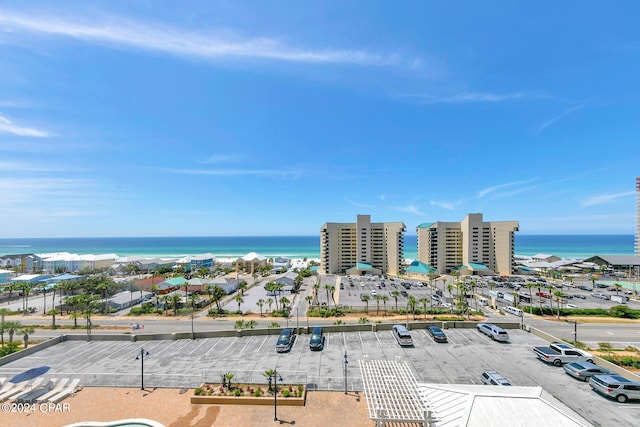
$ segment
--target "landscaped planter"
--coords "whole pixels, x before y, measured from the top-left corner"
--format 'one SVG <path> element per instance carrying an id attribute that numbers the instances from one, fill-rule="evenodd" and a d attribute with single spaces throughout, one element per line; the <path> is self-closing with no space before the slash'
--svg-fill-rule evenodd
<path id="1" fill-rule="evenodd" d="M 273 405 L 274 401 L 273 395 L 267 391 L 267 387 L 263 385 L 242 384 L 234 385 L 234 390 L 226 390 L 227 395 L 219 395 L 220 384 L 202 384 L 199 388 L 203 394 L 191 396 L 191 404 L 225 404 L 248 405 Z M 278 387 L 277 405 L 286 406 L 304 406 L 306 402 L 306 386 L 292 386 L 283 385 Z M 250 388 L 256 389 L 260 388 L 267 393 L 257 397 L 251 394 L 246 390 Z M 242 394 L 238 396 L 234 395 L 235 390 L 239 390 L 243 390 Z M 282 393 L 287 391 L 292 395 L 286 398 Z M 209 395 L 208 390 L 217 393 Z M 299 398 L 295 394 L 300 394 Z"/>

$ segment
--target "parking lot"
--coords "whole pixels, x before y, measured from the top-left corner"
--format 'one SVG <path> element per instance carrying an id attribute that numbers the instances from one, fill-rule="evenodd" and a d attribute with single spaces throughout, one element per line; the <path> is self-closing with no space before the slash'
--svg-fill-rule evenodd
<path id="1" fill-rule="evenodd" d="M 640 403 L 621 404 L 606 399 L 592 392 L 588 384 L 576 380 L 565 374 L 563 369 L 544 364 L 533 356 L 532 346 L 546 344 L 541 338 L 519 330 L 509 330 L 510 343 L 500 344 L 473 329 L 445 329 L 450 343 L 436 344 L 424 329 L 411 330 L 415 345 L 411 347 L 400 347 L 389 330 L 380 331 L 327 333 L 324 351 L 309 351 L 309 335 L 298 335 L 290 353 L 275 352 L 276 335 L 134 342 L 92 341 L 66 341 L 1 367 L 0 376 L 4 377 L 37 366 L 46 365 L 52 367 L 47 376 L 80 378 L 83 385 L 112 385 L 134 387 L 140 386 L 141 359 L 136 360 L 144 347 L 145 387 L 161 387 L 194 388 L 204 381 L 219 382 L 221 373 L 234 372 L 234 381 L 266 382 L 262 374 L 265 370 L 277 368 L 286 383 L 304 383 L 321 390 L 342 390 L 344 386 L 344 354 L 348 359 L 348 387 L 352 390 L 362 390 L 363 386 L 357 361 L 367 359 L 405 360 L 413 370 L 418 381 L 432 383 L 481 384 L 480 375 L 484 370 L 497 370 L 513 384 L 523 386 L 540 386 L 595 425 L 634 425 L 640 414 Z"/>

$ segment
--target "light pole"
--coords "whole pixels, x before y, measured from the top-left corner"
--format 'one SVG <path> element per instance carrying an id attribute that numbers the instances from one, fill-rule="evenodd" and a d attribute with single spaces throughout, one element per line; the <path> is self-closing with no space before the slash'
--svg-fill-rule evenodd
<path id="1" fill-rule="evenodd" d="M 573 331 L 574 339 L 574 347 L 577 347 L 577 341 L 578 343 L 577 336 L 577 321 L 573 320 L 569 320 L 566 322 L 571 323 L 573 323 L 574 327 L 574 333 Z"/>
<path id="2" fill-rule="evenodd" d="M 347 376 L 347 367 L 349 362 L 348 362 L 346 349 L 345 348 L 344 358 L 344 362 L 343 360 L 344 366 L 344 393 L 346 396 L 347 392 L 347 383 L 348 385 Z"/>
<path id="3" fill-rule="evenodd" d="M 140 351 L 139 355 L 136 356 L 135 360 L 141 360 L 141 390 L 144 390 L 144 357 L 149 355 L 149 352 L 144 350 L 145 349 L 141 348 Z"/>
<path id="4" fill-rule="evenodd" d="M 277 369 L 274 369 L 273 373 L 272 374 L 268 376 L 269 386 L 270 388 L 273 380 L 274 403 L 274 421 L 278 421 L 277 414 L 277 382 L 278 380 L 283 381 L 283 378 L 278 374 L 277 373 Z"/>
<path id="5" fill-rule="evenodd" d="M 296 333 L 298 336 L 299 332 L 299 315 L 298 308 L 296 305 Z"/>

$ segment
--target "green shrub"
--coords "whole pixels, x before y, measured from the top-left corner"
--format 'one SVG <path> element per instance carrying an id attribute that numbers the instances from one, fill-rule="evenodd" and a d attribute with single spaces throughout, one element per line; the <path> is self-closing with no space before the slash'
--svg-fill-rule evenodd
<path id="1" fill-rule="evenodd" d="M 260 389 L 256 389 L 253 394 L 254 394 L 255 397 L 261 397 L 262 393 L 262 390 Z"/>
<path id="2" fill-rule="evenodd" d="M 291 393 L 288 389 L 284 389 L 282 393 L 283 397 L 287 398 L 290 397 L 291 397 Z"/>
<path id="3" fill-rule="evenodd" d="M 239 389 L 235 389 L 234 391 L 234 395 L 237 397 L 242 395 L 243 394 L 241 390 Z"/>
<path id="4" fill-rule="evenodd" d="M 202 393 L 202 389 L 198 387 L 199 388 L 194 389 L 196 390 L 194 391 L 195 395 L 201 395 Z"/>

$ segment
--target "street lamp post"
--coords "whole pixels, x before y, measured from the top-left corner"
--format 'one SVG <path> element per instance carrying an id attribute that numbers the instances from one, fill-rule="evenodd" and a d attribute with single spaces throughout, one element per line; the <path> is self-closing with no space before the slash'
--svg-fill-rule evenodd
<path id="1" fill-rule="evenodd" d="M 578 343 L 577 336 L 577 321 L 573 320 L 570 320 L 567 322 L 572 323 L 573 323 L 574 327 L 574 333 L 573 331 L 574 339 L 574 347 L 577 347 L 577 341 Z"/>
<path id="2" fill-rule="evenodd" d="M 141 390 L 144 390 L 144 357 L 149 355 L 149 352 L 144 350 L 145 349 L 141 348 L 140 351 L 139 355 L 136 356 L 135 360 L 141 360 Z"/>
<path id="3" fill-rule="evenodd" d="M 297 305 L 296 307 L 296 333 L 298 336 L 299 332 L 299 313 Z"/>
<path id="4" fill-rule="evenodd" d="M 349 362 L 348 362 L 346 349 L 345 348 L 344 359 L 344 393 L 346 396 L 347 392 L 347 383 L 348 385 L 347 376 L 347 367 Z"/>
<path id="5" fill-rule="evenodd" d="M 276 369 L 275 368 L 272 374 L 268 376 L 269 386 L 270 388 L 273 380 L 274 403 L 274 421 L 278 421 L 277 414 L 277 382 L 278 380 L 283 381 L 283 378 L 278 374 Z"/>

